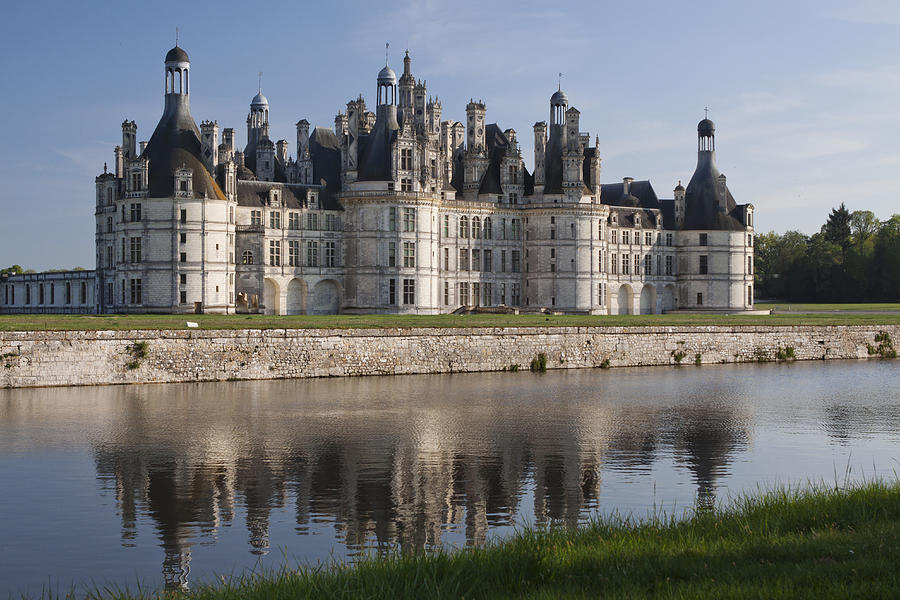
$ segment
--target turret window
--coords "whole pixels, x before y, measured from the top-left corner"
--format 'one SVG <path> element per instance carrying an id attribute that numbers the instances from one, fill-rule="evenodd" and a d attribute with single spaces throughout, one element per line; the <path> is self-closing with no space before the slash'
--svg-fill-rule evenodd
<path id="1" fill-rule="evenodd" d="M 253 253 L 250 251 L 244 251 L 241 256 L 241 264 L 248 265 L 253 265 L 254 263 Z"/>
<path id="2" fill-rule="evenodd" d="M 708 274 L 708 255 L 699 255 L 699 274 Z"/>
<path id="3" fill-rule="evenodd" d="M 412 150 L 407 148 L 404 149 L 401 149 L 401 153 L 400 168 L 403 170 L 412 170 Z"/>

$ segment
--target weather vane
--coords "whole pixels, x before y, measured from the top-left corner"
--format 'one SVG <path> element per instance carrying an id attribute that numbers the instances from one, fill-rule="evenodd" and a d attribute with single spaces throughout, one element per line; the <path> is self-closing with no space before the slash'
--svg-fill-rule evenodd
<path id="1" fill-rule="evenodd" d="M 708 107 L 705 107 L 704 110 L 705 114 L 705 118 L 708 119 Z"/>
<path id="2" fill-rule="evenodd" d="M 388 63 L 388 57 L 389 43 L 386 42 L 385 47 L 386 45 L 385 58 L 385 64 L 387 67 Z"/>

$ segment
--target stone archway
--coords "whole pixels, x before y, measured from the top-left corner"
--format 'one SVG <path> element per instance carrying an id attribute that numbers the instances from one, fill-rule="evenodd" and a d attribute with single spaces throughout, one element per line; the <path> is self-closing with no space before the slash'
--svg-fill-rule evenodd
<path id="1" fill-rule="evenodd" d="M 320 281 L 314 285 L 310 292 L 307 307 L 309 314 L 338 314 L 340 306 L 340 289 L 338 283 L 330 279 Z"/>
<path id="2" fill-rule="evenodd" d="M 280 306 L 280 287 L 274 279 L 265 278 L 264 283 L 263 298 L 264 312 L 268 315 L 277 315 L 281 313 Z"/>
<path id="3" fill-rule="evenodd" d="M 629 284 L 622 284 L 619 288 L 617 295 L 617 307 L 618 311 L 617 314 L 632 314 L 633 290 Z"/>
<path id="4" fill-rule="evenodd" d="M 653 285 L 644 285 L 641 290 L 640 297 L 640 314 L 654 314 L 656 305 L 656 291 Z"/>
<path id="5" fill-rule="evenodd" d="M 287 287 L 286 310 L 286 314 L 291 315 L 306 314 L 306 283 L 298 278 L 294 278 L 289 283 Z"/>

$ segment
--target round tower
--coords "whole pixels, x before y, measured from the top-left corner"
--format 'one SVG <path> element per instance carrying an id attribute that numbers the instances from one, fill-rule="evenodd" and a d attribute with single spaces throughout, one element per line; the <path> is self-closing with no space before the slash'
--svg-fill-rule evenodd
<path id="1" fill-rule="evenodd" d="M 705 118 L 698 123 L 698 151 L 705 152 L 714 152 L 715 148 L 715 125 L 710 119 Z"/>
<path id="2" fill-rule="evenodd" d="M 189 77 L 190 65 L 187 53 L 180 47 L 176 45 L 167 54 L 165 58 L 166 88 L 166 94 L 189 95 Z"/>

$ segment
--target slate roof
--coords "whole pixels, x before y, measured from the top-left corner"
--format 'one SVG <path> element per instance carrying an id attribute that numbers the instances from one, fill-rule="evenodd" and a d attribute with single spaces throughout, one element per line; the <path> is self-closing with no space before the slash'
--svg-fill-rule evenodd
<path id="1" fill-rule="evenodd" d="M 685 221 L 683 229 L 692 230 L 741 230 L 746 229 L 740 218 L 740 212 L 736 211 L 737 205 L 726 185 L 724 191 L 725 212 L 719 210 L 720 198 L 718 179 L 720 174 L 716 166 L 714 153 L 710 151 L 699 151 L 698 156 L 698 162 L 697 167 L 685 191 Z"/>
<path id="2" fill-rule="evenodd" d="M 372 131 L 366 136 L 360 136 L 359 143 L 359 181 L 393 181 L 393 175 L 391 161 L 391 149 L 399 128 L 396 117 L 396 107 L 392 105 L 382 105 L 377 108 L 379 113 Z"/>
<path id="3" fill-rule="evenodd" d="M 225 196 L 201 160 L 200 132 L 190 113 L 189 96 L 178 94 L 166 94 L 164 112 L 141 157 L 149 159 L 149 196 L 155 198 L 173 197 L 174 191 L 174 171 L 182 166 L 193 170 L 192 183 L 194 196 L 198 198 L 207 197 L 225 200 Z"/>
<path id="4" fill-rule="evenodd" d="M 629 187 L 629 196 L 624 195 L 624 183 L 601 184 L 600 203 L 612 206 L 651 209 L 659 209 L 659 202 L 655 192 L 650 182 L 646 180 L 644 181 L 632 181 Z"/>
<path id="5" fill-rule="evenodd" d="M 321 195 L 323 205 L 328 205 L 329 201 L 337 208 L 341 208 L 333 197 L 341 191 L 341 143 L 332 129 L 316 127 L 310 136 L 310 154 L 313 165 L 313 182 L 320 185 L 324 184 L 326 188 Z"/>
<path id="6" fill-rule="evenodd" d="M 180 47 L 176 45 L 176 46 L 169 50 L 165 58 L 165 62 L 189 62 L 188 53 Z"/>

